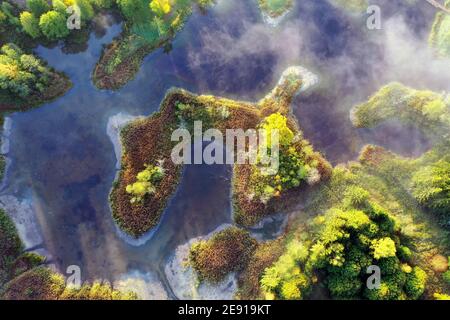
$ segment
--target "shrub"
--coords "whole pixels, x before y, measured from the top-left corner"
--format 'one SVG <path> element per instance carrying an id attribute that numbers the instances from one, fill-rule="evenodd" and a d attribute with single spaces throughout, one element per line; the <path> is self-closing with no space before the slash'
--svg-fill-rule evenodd
<path id="1" fill-rule="evenodd" d="M 114 3 L 114 0 L 94 0 L 92 1 L 95 6 L 99 8 L 106 9 L 111 8 Z"/>
<path id="2" fill-rule="evenodd" d="M 345 206 L 349 206 L 358 207 L 363 206 L 367 202 L 369 198 L 369 194 L 367 191 L 360 187 L 354 186 L 350 186 L 346 191 L 344 195 L 346 200 Z"/>
<path id="3" fill-rule="evenodd" d="M 63 0 L 53 0 L 52 3 L 52 4 L 54 11 L 56 11 L 64 15 L 68 14 L 67 13 L 67 6 Z"/>
<path id="4" fill-rule="evenodd" d="M 51 72 L 48 68 L 43 65 L 41 61 L 37 59 L 33 56 L 24 54 L 18 47 L 12 44 L 8 44 L 1 47 L 0 56 L 0 92 L 5 93 L 13 98 L 25 99 L 29 97 L 30 95 L 39 93 L 49 85 L 49 76 Z"/>
<path id="5" fill-rule="evenodd" d="M 292 142 L 294 138 L 294 134 L 291 129 L 287 125 L 287 118 L 279 113 L 274 113 L 264 119 L 260 127 L 267 131 L 265 136 L 267 144 L 270 148 L 272 145 L 272 132 L 278 132 L 279 138 L 279 142 L 281 146 L 289 146 Z"/>
<path id="6" fill-rule="evenodd" d="M 372 240 L 372 245 L 371 247 L 373 251 L 373 255 L 375 259 L 387 258 L 396 256 L 396 248 L 395 243 L 391 238 L 387 237 L 385 237 L 386 238 Z"/>
<path id="7" fill-rule="evenodd" d="M 302 264 L 309 275 L 318 272 L 323 276 L 332 298 L 341 299 L 351 299 L 364 298 L 376 300 L 389 299 L 417 299 L 423 292 L 425 284 L 424 272 L 419 268 L 412 269 L 406 264 L 401 263 L 399 257 L 406 260 L 410 255 L 410 251 L 407 247 L 402 246 L 396 225 L 389 212 L 377 204 L 369 200 L 369 195 L 366 190 L 356 187 L 349 187 L 344 193 L 344 198 L 340 207 L 334 207 L 330 209 L 322 216 L 317 217 L 312 224 L 313 232 L 310 254 Z M 375 290 L 363 289 L 367 279 L 366 269 L 373 264 L 378 265 L 382 272 L 382 283 L 380 288 Z M 273 290 L 285 275 L 286 270 L 276 270 L 268 269 L 262 284 L 269 289 Z M 397 252 L 397 246 L 402 253 Z"/>
<path id="8" fill-rule="evenodd" d="M 412 252 L 411 251 L 408 247 L 404 246 L 400 246 L 399 251 L 398 249 L 398 254 L 399 258 L 403 261 L 408 261 L 410 260 L 412 256 Z"/>
<path id="9" fill-rule="evenodd" d="M 271 267 L 266 268 L 260 281 L 262 289 L 264 290 L 267 295 L 282 299 L 297 300 L 304 298 L 305 294 L 309 290 L 310 282 L 307 276 L 305 275 L 300 267 L 300 264 L 305 262 L 308 256 L 308 248 L 303 244 L 297 240 L 293 239 L 286 247 L 286 251 Z"/>
<path id="10" fill-rule="evenodd" d="M 126 18 L 133 21 L 135 23 L 145 23 L 144 19 L 146 18 L 145 10 L 148 10 L 141 0 L 116 0 L 117 3 L 121 11 Z"/>
<path id="11" fill-rule="evenodd" d="M 446 285 L 450 285 L 450 270 L 448 271 L 446 271 L 443 275 L 443 277 L 444 281 L 448 284 Z"/>
<path id="12" fill-rule="evenodd" d="M 420 298 L 423 294 L 425 290 L 425 287 L 427 279 L 427 274 L 419 267 L 414 267 L 412 272 L 411 273 L 407 275 L 407 280 L 405 286 L 405 291 L 408 296 L 412 299 L 416 299 Z"/>
<path id="13" fill-rule="evenodd" d="M 139 203 L 143 201 L 144 197 L 155 192 L 155 185 L 163 178 L 164 174 L 164 170 L 161 165 L 155 166 L 145 165 L 145 169 L 137 174 L 136 181 L 135 183 L 131 184 L 126 187 L 126 192 L 133 196 L 130 201 L 133 204 Z"/>

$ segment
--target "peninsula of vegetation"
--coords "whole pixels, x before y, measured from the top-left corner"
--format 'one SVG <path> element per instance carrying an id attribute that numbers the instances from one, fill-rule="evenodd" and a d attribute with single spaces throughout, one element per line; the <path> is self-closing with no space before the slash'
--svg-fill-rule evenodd
<path id="1" fill-rule="evenodd" d="M 102 56 L 95 69 L 93 75 L 94 84 L 101 89 L 118 89 L 132 79 L 138 71 L 144 57 L 156 49 L 163 47 L 167 50 L 170 50 L 170 43 L 178 32 L 182 29 L 186 20 L 193 12 L 194 6 L 198 7 L 200 11 L 205 11 L 213 2 L 213 0 L 177 0 L 173 1 L 165 0 L 153 0 L 149 2 L 142 0 L 117 0 L 118 8 L 126 20 L 123 33 L 109 45 L 105 49 Z"/>
<path id="2" fill-rule="evenodd" d="M 317 184 L 330 176 L 331 168 L 327 161 L 303 138 L 295 118 L 290 114 L 290 104 L 295 94 L 301 89 L 309 85 L 308 72 L 299 66 L 287 69 L 276 88 L 258 103 L 243 102 L 210 96 L 198 96 L 180 89 L 170 90 L 162 102 L 160 111 L 146 119 L 139 119 L 128 124 L 121 132 L 121 139 L 123 148 L 122 167 L 118 179 L 114 184 L 110 197 L 113 216 L 120 228 L 136 239 L 159 224 L 161 215 L 177 186 L 181 176 L 182 166 L 173 163 L 171 153 L 176 144 L 171 141 L 172 132 L 181 126 L 193 133 L 195 121 L 202 121 L 204 131 L 214 128 L 224 132 L 228 129 L 240 129 L 244 130 L 262 128 L 269 132 L 275 129 L 280 131 L 280 156 L 279 173 L 275 175 L 263 175 L 257 164 L 234 164 L 233 188 L 234 218 L 238 224 L 251 226 L 266 216 L 294 205 L 296 196 L 304 190 L 306 186 Z"/>

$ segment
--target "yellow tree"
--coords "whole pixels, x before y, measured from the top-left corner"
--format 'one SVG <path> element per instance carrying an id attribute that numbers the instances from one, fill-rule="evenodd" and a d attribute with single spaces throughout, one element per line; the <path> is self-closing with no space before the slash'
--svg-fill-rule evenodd
<path id="1" fill-rule="evenodd" d="M 168 14 L 171 10 L 171 5 L 169 1 L 170 0 L 152 0 L 150 4 L 150 7 L 153 12 L 159 16 L 163 16 Z"/>

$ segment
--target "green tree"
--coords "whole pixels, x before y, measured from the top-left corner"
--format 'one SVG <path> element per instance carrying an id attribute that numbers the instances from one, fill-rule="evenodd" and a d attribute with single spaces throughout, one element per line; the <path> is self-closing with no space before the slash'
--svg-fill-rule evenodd
<path id="1" fill-rule="evenodd" d="M 260 282 L 262 288 L 267 296 L 274 296 L 282 299 L 295 300 L 299 300 L 304 298 L 305 294 L 309 291 L 310 283 L 309 279 L 299 266 L 305 262 L 308 256 L 308 248 L 296 239 L 290 241 L 286 248 L 286 252 L 270 267 L 265 270 Z"/>
<path id="2" fill-rule="evenodd" d="M 137 0 L 116 0 L 117 3 L 121 11 L 126 18 L 134 22 L 135 23 L 143 23 L 147 22 L 145 20 L 146 16 L 145 12 L 148 11 L 148 7 L 147 7 L 143 5 L 143 1 Z"/>
<path id="3" fill-rule="evenodd" d="M 149 5 L 151 10 L 156 14 L 161 17 L 171 12 L 171 6 L 169 0 L 152 0 Z"/>
<path id="4" fill-rule="evenodd" d="M 7 44 L 2 47 L 0 53 L 0 92 L 14 98 L 28 98 L 30 94 L 41 92 L 49 85 L 49 76 L 51 72 L 48 68 L 43 65 L 41 61 L 31 55 L 24 54 L 18 47 L 12 44 Z"/>
<path id="5" fill-rule="evenodd" d="M 52 3 L 54 11 L 56 11 L 64 15 L 68 14 L 67 13 L 67 6 L 64 2 L 63 0 L 53 0 Z"/>
<path id="6" fill-rule="evenodd" d="M 43 34 L 50 40 L 56 40 L 64 38 L 70 33 L 69 29 L 67 27 L 66 21 L 66 17 L 62 14 L 58 12 L 52 10 L 42 15 L 39 22 L 39 25 Z"/>
<path id="7" fill-rule="evenodd" d="M 114 3 L 114 0 L 92 0 L 92 2 L 95 6 L 99 8 L 106 9 L 111 8 Z"/>
<path id="8" fill-rule="evenodd" d="M 35 15 L 38 18 L 43 14 L 48 11 L 50 10 L 50 6 L 46 0 L 27 0 L 26 3 L 26 5 L 29 11 Z"/>
<path id="9" fill-rule="evenodd" d="M 279 142 L 281 146 L 289 146 L 292 142 L 294 137 L 294 133 L 292 131 L 287 125 L 287 118 L 279 113 L 275 113 L 265 118 L 261 126 L 262 129 L 266 130 L 266 138 L 267 144 L 270 148 L 272 145 L 272 133 L 277 132 L 279 136 Z"/>
<path id="10" fill-rule="evenodd" d="M 437 214 L 443 216 L 446 220 L 450 215 L 450 162 L 445 160 L 441 160 L 431 165 L 423 168 L 422 168 L 413 175 L 412 180 L 412 192 L 414 196 L 420 204 Z"/>
<path id="11" fill-rule="evenodd" d="M 39 26 L 39 20 L 34 14 L 27 11 L 23 11 L 20 15 L 20 21 L 23 28 L 25 32 L 31 36 L 32 38 L 36 38 L 40 36 L 41 34 Z"/>
<path id="12" fill-rule="evenodd" d="M 82 21 L 86 22 L 92 19 L 94 15 L 94 11 L 92 6 L 89 0 L 75 0 L 75 5 L 79 8 L 81 16 Z"/>

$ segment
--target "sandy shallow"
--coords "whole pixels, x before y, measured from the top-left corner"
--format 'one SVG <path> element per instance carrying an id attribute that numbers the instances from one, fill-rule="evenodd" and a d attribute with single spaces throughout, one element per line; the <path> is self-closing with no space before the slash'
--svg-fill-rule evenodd
<path id="1" fill-rule="evenodd" d="M 174 294 L 178 299 L 185 300 L 232 300 L 237 289 L 237 281 L 235 273 L 228 275 L 226 279 L 217 285 L 213 285 L 205 282 L 199 283 L 198 278 L 192 267 L 187 265 L 190 247 L 195 242 L 208 239 L 215 233 L 226 228 L 232 226 L 229 224 L 223 224 L 217 228 L 217 229 L 205 236 L 192 239 L 189 242 L 179 246 L 165 267 L 165 273 L 170 286 Z"/>

